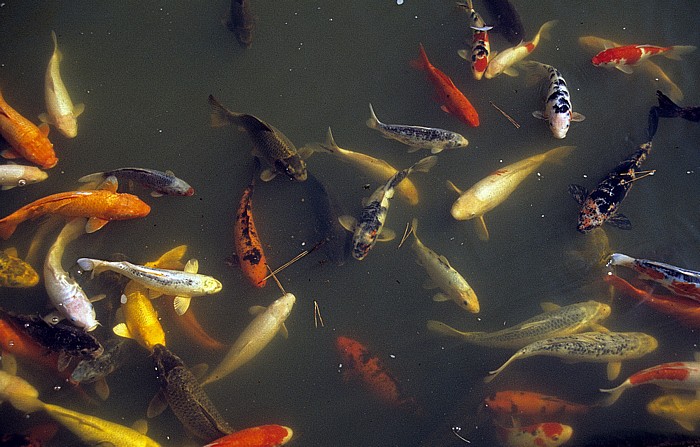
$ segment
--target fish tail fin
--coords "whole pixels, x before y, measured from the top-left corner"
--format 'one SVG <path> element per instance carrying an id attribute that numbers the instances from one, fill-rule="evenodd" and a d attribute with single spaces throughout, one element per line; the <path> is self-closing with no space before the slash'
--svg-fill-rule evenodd
<path id="1" fill-rule="evenodd" d="M 547 40 L 551 38 L 550 34 L 551 28 L 555 26 L 558 22 L 558 20 L 552 20 L 543 24 L 540 28 L 537 34 L 533 40 L 533 44 L 536 46 L 541 38 Z"/>
<path id="2" fill-rule="evenodd" d="M 53 53 L 57 58 L 59 62 L 61 61 L 62 57 L 62 55 L 58 48 L 57 36 L 56 35 L 55 31 L 51 30 L 51 36 L 54 46 L 54 53 Z"/>
<path id="3" fill-rule="evenodd" d="M 489 383 L 495 379 L 497 375 L 498 375 L 511 363 L 517 358 L 520 351 L 517 352 L 512 356 L 502 365 L 497 369 L 495 370 L 489 371 L 489 375 L 484 378 L 484 382 Z"/>
<path id="4" fill-rule="evenodd" d="M 525 81 L 527 86 L 532 86 L 534 85 L 547 76 L 549 65 L 537 61 L 531 60 L 524 60 L 517 63 L 518 67 L 524 69 L 526 74 Z"/>
<path id="5" fill-rule="evenodd" d="M 326 142 L 324 145 L 320 145 L 323 149 L 331 153 L 336 153 L 340 148 L 335 141 L 330 127 L 329 125 L 327 132 L 326 138 Z"/>
<path id="6" fill-rule="evenodd" d="M 475 334 L 483 334 L 478 332 L 463 332 L 456 329 L 442 322 L 434 320 L 428 320 L 426 326 L 428 330 L 442 335 L 447 336 L 459 338 L 464 338 L 472 336 Z"/>
<path id="7" fill-rule="evenodd" d="M 418 222 L 417 218 L 414 217 L 411 222 L 411 231 L 417 241 L 419 240 L 417 234 Z"/>
<path id="8" fill-rule="evenodd" d="M 657 90 L 657 97 L 659 105 L 658 107 L 661 109 L 658 113 L 659 116 L 666 117 L 676 117 L 680 115 L 683 109 L 674 102 L 667 96 L 661 92 L 662 91 Z"/>
<path id="9" fill-rule="evenodd" d="M 0 237 L 4 240 L 9 239 L 15 231 L 20 221 L 12 219 L 6 218 L 1 220 L 0 221 Z"/>
<path id="10" fill-rule="evenodd" d="M 411 66 L 419 70 L 425 70 L 431 65 L 427 56 L 424 50 L 422 43 L 419 43 L 419 57 L 411 61 Z"/>
<path id="11" fill-rule="evenodd" d="M 596 405 L 605 407 L 613 405 L 619 398 L 628 386 L 626 384 L 629 382 L 623 382 L 622 384 L 614 388 L 610 389 L 600 389 L 599 391 L 606 393 L 609 393 L 609 395 L 600 400 Z"/>
<path id="12" fill-rule="evenodd" d="M 209 102 L 213 107 L 211 115 L 211 127 L 222 127 L 231 124 L 236 116 L 235 114 L 224 107 L 213 95 L 209 95 Z"/>
<path id="13" fill-rule="evenodd" d="M 556 163 L 561 163 L 577 146 L 561 146 L 548 151 L 545 155 L 545 160 L 549 162 Z"/>
<path id="14" fill-rule="evenodd" d="M 371 104 L 370 102 L 369 106 L 371 117 L 366 121 L 366 125 L 370 128 L 374 129 L 378 128 L 380 122 L 377 117 L 375 113 Z"/>
<path id="15" fill-rule="evenodd" d="M 99 172 L 97 173 L 89 174 L 82 177 L 78 179 L 78 182 L 83 183 L 93 182 L 97 182 L 98 183 L 104 179 L 104 174 L 103 172 Z"/>
<path id="16" fill-rule="evenodd" d="M 433 155 L 422 159 L 416 163 L 409 169 L 412 173 L 414 171 L 423 172 L 427 172 L 437 163 L 438 157 Z"/>
<path id="17" fill-rule="evenodd" d="M 674 60 L 681 60 L 681 55 L 689 53 L 697 49 L 697 46 L 687 45 L 678 45 L 674 46 L 670 46 L 668 51 L 661 53 L 664 57 Z"/>

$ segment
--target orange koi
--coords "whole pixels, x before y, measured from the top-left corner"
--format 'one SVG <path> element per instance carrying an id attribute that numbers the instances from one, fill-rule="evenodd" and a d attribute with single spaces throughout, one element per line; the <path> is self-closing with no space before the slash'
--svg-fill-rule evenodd
<path id="1" fill-rule="evenodd" d="M 143 217 L 149 214 L 151 208 L 136 196 L 125 193 L 116 193 L 117 185 L 116 181 L 107 181 L 100 190 L 73 191 L 54 194 L 37 200 L 23 207 L 6 217 L 0 220 L 0 237 L 7 239 L 12 236 L 18 225 L 26 220 L 32 219 L 49 214 L 61 215 L 67 217 L 87 217 L 86 232 L 91 233 L 97 231 L 112 220 L 124 220 Z"/>
<path id="2" fill-rule="evenodd" d="M 5 158 L 23 158 L 46 169 L 54 167 L 58 162 L 52 144 L 48 139 L 49 127 L 47 123 L 37 126 L 14 110 L 4 99 L 0 92 L 0 135 L 10 144 L 11 150 L 4 151 L 1 155 Z"/>
<path id="3" fill-rule="evenodd" d="M 500 391 L 485 398 L 483 402 L 484 408 L 493 414 L 498 416 L 525 417 L 532 421 L 541 420 L 541 418 L 558 417 L 583 414 L 588 411 L 589 407 L 585 405 L 569 402 L 556 397 L 528 391 L 521 391 L 510 390 L 506 391 Z"/>
<path id="4" fill-rule="evenodd" d="M 415 409 L 416 405 L 414 398 L 402 398 L 395 379 L 389 375 L 379 358 L 372 355 L 366 347 L 359 342 L 347 337 L 339 336 L 336 341 L 336 346 L 343 359 L 344 365 L 343 379 L 347 381 L 356 378 L 360 380 L 380 399 L 391 406 Z"/>
<path id="5" fill-rule="evenodd" d="M 57 369 L 59 354 L 50 352 L 33 340 L 27 335 L 18 330 L 12 323 L 0 318 L 0 348 L 3 353 L 8 353 L 18 357 L 25 358 L 34 364 L 38 364 L 58 374 L 62 377 L 66 379 L 70 378 L 71 371 L 65 370 L 59 373 Z"/>
<path id="6" fill-rule="evenodd" d="M 420 54 L 418 59 L 411 62 L 412 66 L 417 69 L 426 71 L 429 79 L 432 84 L 441 103 L 441 109 L 445 112 L 453 115 L 470 126 L 476 127 L 480 125 L 479 118 L 477 111 L 463 93 L 458 89 L 450 78 L 431 64 L 421 43 L 419 47 Z"/>
<path id="7" fill-rule="evenodd" d="M 205 445 L 204 447 L 277 447 L 285 444 L 293 437 L 293 430 L 287 427 L 278 425 L 264 425 L 260 426 L 244 429 L 225 436 Z"/>
<path id="8" fill-rule="evenodd" d="M 236 223 L 234 229 L 234 241 L 237 260 L 244 274 L 253 285 L 261 288 L 266 285 L 267 267 L 267 263 L 259 237 L 254 223 L 252 211 L 252 196 L 254 191 L 255 181 L 260 164 L 259 160 L 256 156 L 255 161 L 255 171 L 251 181 L 244 191 L 236 215 Z"/>
<path id="9" fill-rule="evenodd" d="M 170 314 L 171 318 L 189 338 L 203 348 L 211 350 L 224 350 L 227 346 L 212 337 L 206 332 L 197 319 L 191 307 L 184 315 L 177 315 L 173 303 L 175 296 L 167 296 L 165 306 Z"/>

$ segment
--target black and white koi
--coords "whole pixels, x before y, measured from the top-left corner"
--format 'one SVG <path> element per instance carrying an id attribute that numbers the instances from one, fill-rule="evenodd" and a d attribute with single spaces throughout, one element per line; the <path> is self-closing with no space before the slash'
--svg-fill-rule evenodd
<path id="1" fill-rule="evenodd" d="M 410 167 L 398 172 L 383 185 L 378 188 L 369 198 L 361 213 L 359 220 L 347 215 L 339 217 L 339 221 L 347 231 L 353 232 L 352 251 L 353 257 L 358 260 L 364 259 L 378 240 L 391 241 L 395 236 L 393 231 L 383 228 L 388 211 L 390 199 L 394 196 L 396 187 L 414 171 L 427 172 L 437 163 L 437 156 L 433 155 L 422 159 Z"/>
<path id="2" fill-rule="evenodd" d="M 680 117 L 693 122 L 700 122 L 700 106 L 694 106 L 682 107 L 678 105 L 660 91 L 656 92 L 659 105 L 651 107 L 649 114 L 648 125 L 648 133 L 650 140 L 655 134 L 658 127 L 658 120 L 660 117 L 667 118 Z"/>
<path id="3" fill-rule="evenodd" d="M 534 61 L 526 61 L 521 64 L 537 69 L 545 71 L 547 73 L 549 80 L 548 88 L 544 111 L 534 111 L 533 116 L 548 122 L 551 131 L 555 138 L 561 139 L 565 138 L 572 121 L 577 122 L 585 120 L 585 116 L 573 111 L 569 91 L 565 80 L 559 71 L 553 66 Z"/>
<path id="4" fill-rule="evenodd" d="M 488 33 L 493 27 L 486 24 L 479 14 L 475 11 L 471 0 L 467 0 L 467 3 L 457 3 L 458 6 L 464 8 L 468 13 L 470 17 L 470 27 L 473 31 L 471 49 L 471 51 L 463 50 L 458 51 L 459 56 L 470 62 L 472 74 L 476 80 L 481 80 L 488 65 L 490 52 L 490 46 Z"/>
<path id="5" fill-rule="evenodd" d="M 623 229 L 631 229 L 631 224 L 628 218 L 622 214 L 617 212 L 620 205 L 632 186 L 633 182 L 647 175 L 652 175 L 654 171 L 641 174 L 641 165 L 646 159 L 652 148 L 652 142 L 648 141 L 615 168 L 589 193 L 585 187 L 575 184 L 570 184 L 568 190 L 581 207 L 578 219 L 577 230 L 585 234 L 606 222 Z"/>

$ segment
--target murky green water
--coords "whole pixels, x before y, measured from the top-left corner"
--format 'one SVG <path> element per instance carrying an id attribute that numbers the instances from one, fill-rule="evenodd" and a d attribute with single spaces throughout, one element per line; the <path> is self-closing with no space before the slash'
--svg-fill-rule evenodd
<path id="1" fill-rule="evenodd" d="M 43 183 L 2 193 L 2 216 L 44 195 L 76 189 L 76 178 L 92 172 L 130 165 L 172 170 L 195 187 L 196 196 L 151 198 L 136 190 L 153 208 L 146 219 L 112 223 L 98 233 L 83 237 L 67 249 L 64 265 L 81 256 L 103 257 L 118 252 L 139 263 L 152 260 L 174 245 L 187 244 L 201 271 L 222 280 L 222 293 L 194 300 L 193 310 L 212 335 L 230 344 L 250 321 L 248 306 L 269 304 L 281 294 L 272 284 L 258 291 L 224 261 L 233 252 L 233 216 L 252 169 L 249 137 L 233 128 L 211 129 L 207 96 L 211 93 L 232 110 L 254 114 L 275 125 L 299 146 L 323 140 L 330 125 L 340 146 L 382 158 L 398 167 L 408 167 L 425 153 L 411 153 L 365 126 L 370 101 L 382 121 L 448 128 L 463 133 L 471 142 L 467 149 L 441 153 L 433 171 L 412 177 L 421 194 L 418 207 L 393 199 L 387 225 L 400 234 L 412 217 L 418 217 L 422 242 L 445 256 L 470 282 L 482 302 L 479 316 L 464 313 L 452 303 L 435 303 L 421 286 L 426 276 L 406 247 L 397 250 L 397 241 L 376 246 L 365 261 L 336 266 L 316 252 L 285 270 L 279 280 L 298 299 L 288 323 L 290 338 L 276 339 L 252 362 L 206 390 L 234 428 L 277 422 L 295 429 L 294 446 L 463 445 L 449 428 L 457 425 L 472 445 L 495 445 L 491 425 L 477 417 L 476 408 L 487 393 L 507 389 L 533 390 L 591 403 L 609 383 L 602 364 L 566 364 L 556 359 L 537 357 L 517 362 L 487 387 L 481 379 L 510 355 L 508 351 L 471 347 L 426 332 L 425 321 L 433 318 L 465 330 L 496 330 L 536 315 L 543 300 L 566 304 L 590 299 L 609 300 L 600 269 L 571 253 L 585 249 L 589 239 L 575 230 L 577 207 L 567 192 L 569 182 L 590 187 L 645 140 L 647 113 L 661 84 L 640 70 L 632 75 L 591 66 L 589 51 L 578 46 L 577 37 L 591 34 L 627 44 L 700 45 L 696 2 L 516 2 L 529 39 L 544 21 L 559 19 L 550 41 L 543 41 L 530 58 L 557 66 L 568 81 L 574 109 L 587 116 L 585 122 L 574 124 L 564 143 L 578 147 L 562 164 L 541 166 L 507 201 L 486 216 L 492 241 L 480 242 L 471 222 L 455 222 L 448 213 L 455 195 L 444 186 L 448 179 L 465 189 L 498 168 L 561 144 L 531 112 L 541 107 L 540 92 L 523 77 L 475 81 L 456 52 L 470 37 L 465 14 L 448 1 L 362 2 L 253 1 L 257 23 L 252 47 L 244 51 L 221 23 L 227 2 L 16 2 L 0 2 L 0 87 L 8 103 L 32 120 L 44 110 L 43 76 L 52 49 L 49 31 L 56 30 L 63 53 L 62 75 L 75 103 L 85 102 L 77 139 L 51 134 L 60 161 Z M 621 209 L 634 225 L 633 231 L 607 230 L 613 250 L 699 270 L 700 127 L 682 120 L 662 120 L 646 166 L 658 172 L 635 187 Z M 146 350 L 135 347 L 131 361 L 111 377 L 112 396 L 105 402 L 90 402 L 23 362 L 19 373 L 39 386 L 41 399 L 127 425 L 142 417 L 157 386 Z M 255 217 L 271 266 L 279 266 L 316 242 L 312 212 L 302 186 L 279 179 L 257 187 L 254 200 Z M 657 363 L 691 359 L 700 337 L 671 318 L 617 295 L 607 326 L 616 331 L 644 331 L 660 339 L 658 351 L 623 365 L 622 378 Z M 334 341 L 339 334 L 357 338 L 381 357 L 407 396 L 414 396 L 424 410 L 418 419 L 385 405 L 356 383 L 343 382 Z M 647 387 L 630 391 L 616 405 L 567 422 L 575 428 L 571 446 L 603 432 L 642 430 L 678 432 L 676 424 L 647 415 L 644 405 L 661 391 Z M 451 77 L 479 111 L 482 126 L 472 129 L 440 110 L 424 74 L 409 67 L 421 41 L 433 63 Z M 378 185 L 361 172 L 323 153 L 308 159 L 309 168 L 353 215 L 359 212 L 362 198 Z M 698 105 L 699 52 L 679 60 L 655 59 L 686 95 L 681 104 Z M 0 290 L 0 306 L 20 312 L 45 312 L 47 298 L 41 285 L 31 290 Z M 165 321 L 169 346 L 189 365 L 218 363 L 222 355 L 201 350 Z M 149 434 L 164 445 L 183 445 L 187 437 L 172 412 L 149 421 Z M 22 431 L 47 419 L 41 414 L 25 417 L 3 404 L 0 425 Z M 3 247 L 16 246 L 25 254 L 37 224 L 25 223 Z M 96 304 L 101 327 L 94 333 L 104 339 L 111 333 L 109 302 Z M 79 441 L 61 429 L 53 445 L 78 445 Z M 314 300 L 318 303 L 326 327 L 314 327 Z M 516 129 L 489 102 L 498 105 L 522 125 Z M 492 49 L 503 50 L 510 44 L 492 33 Z"/>

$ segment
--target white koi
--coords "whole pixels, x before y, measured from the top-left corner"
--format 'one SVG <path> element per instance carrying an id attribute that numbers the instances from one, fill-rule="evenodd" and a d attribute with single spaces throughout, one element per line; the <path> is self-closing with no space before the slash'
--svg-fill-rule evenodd
<path id="1" fill-rule="evenodd" d="M 487 79 L 491 79 L 503 73 L 510 76 L 517 76 L 518 74 L 513 65 L 522 60 L 534 51 L 539 43 L 540 39 L 548 39 L 550 29 L 557 23 L 557 19 L 547 22 L 542 25 L 533 40 L 529 42 L 522 42 L 514 47 L 509 48 L 491 58 L 484 74 Z"/>
<path id="2" fill-rule="evenodd" d="M 20 165 L 12 163 L 0 165 L 0 185 L 2 190 L 8 190 L 15 187 L 19 187 L 40 182 L 48 178 L 48 174 L 35 166 Z"/>

